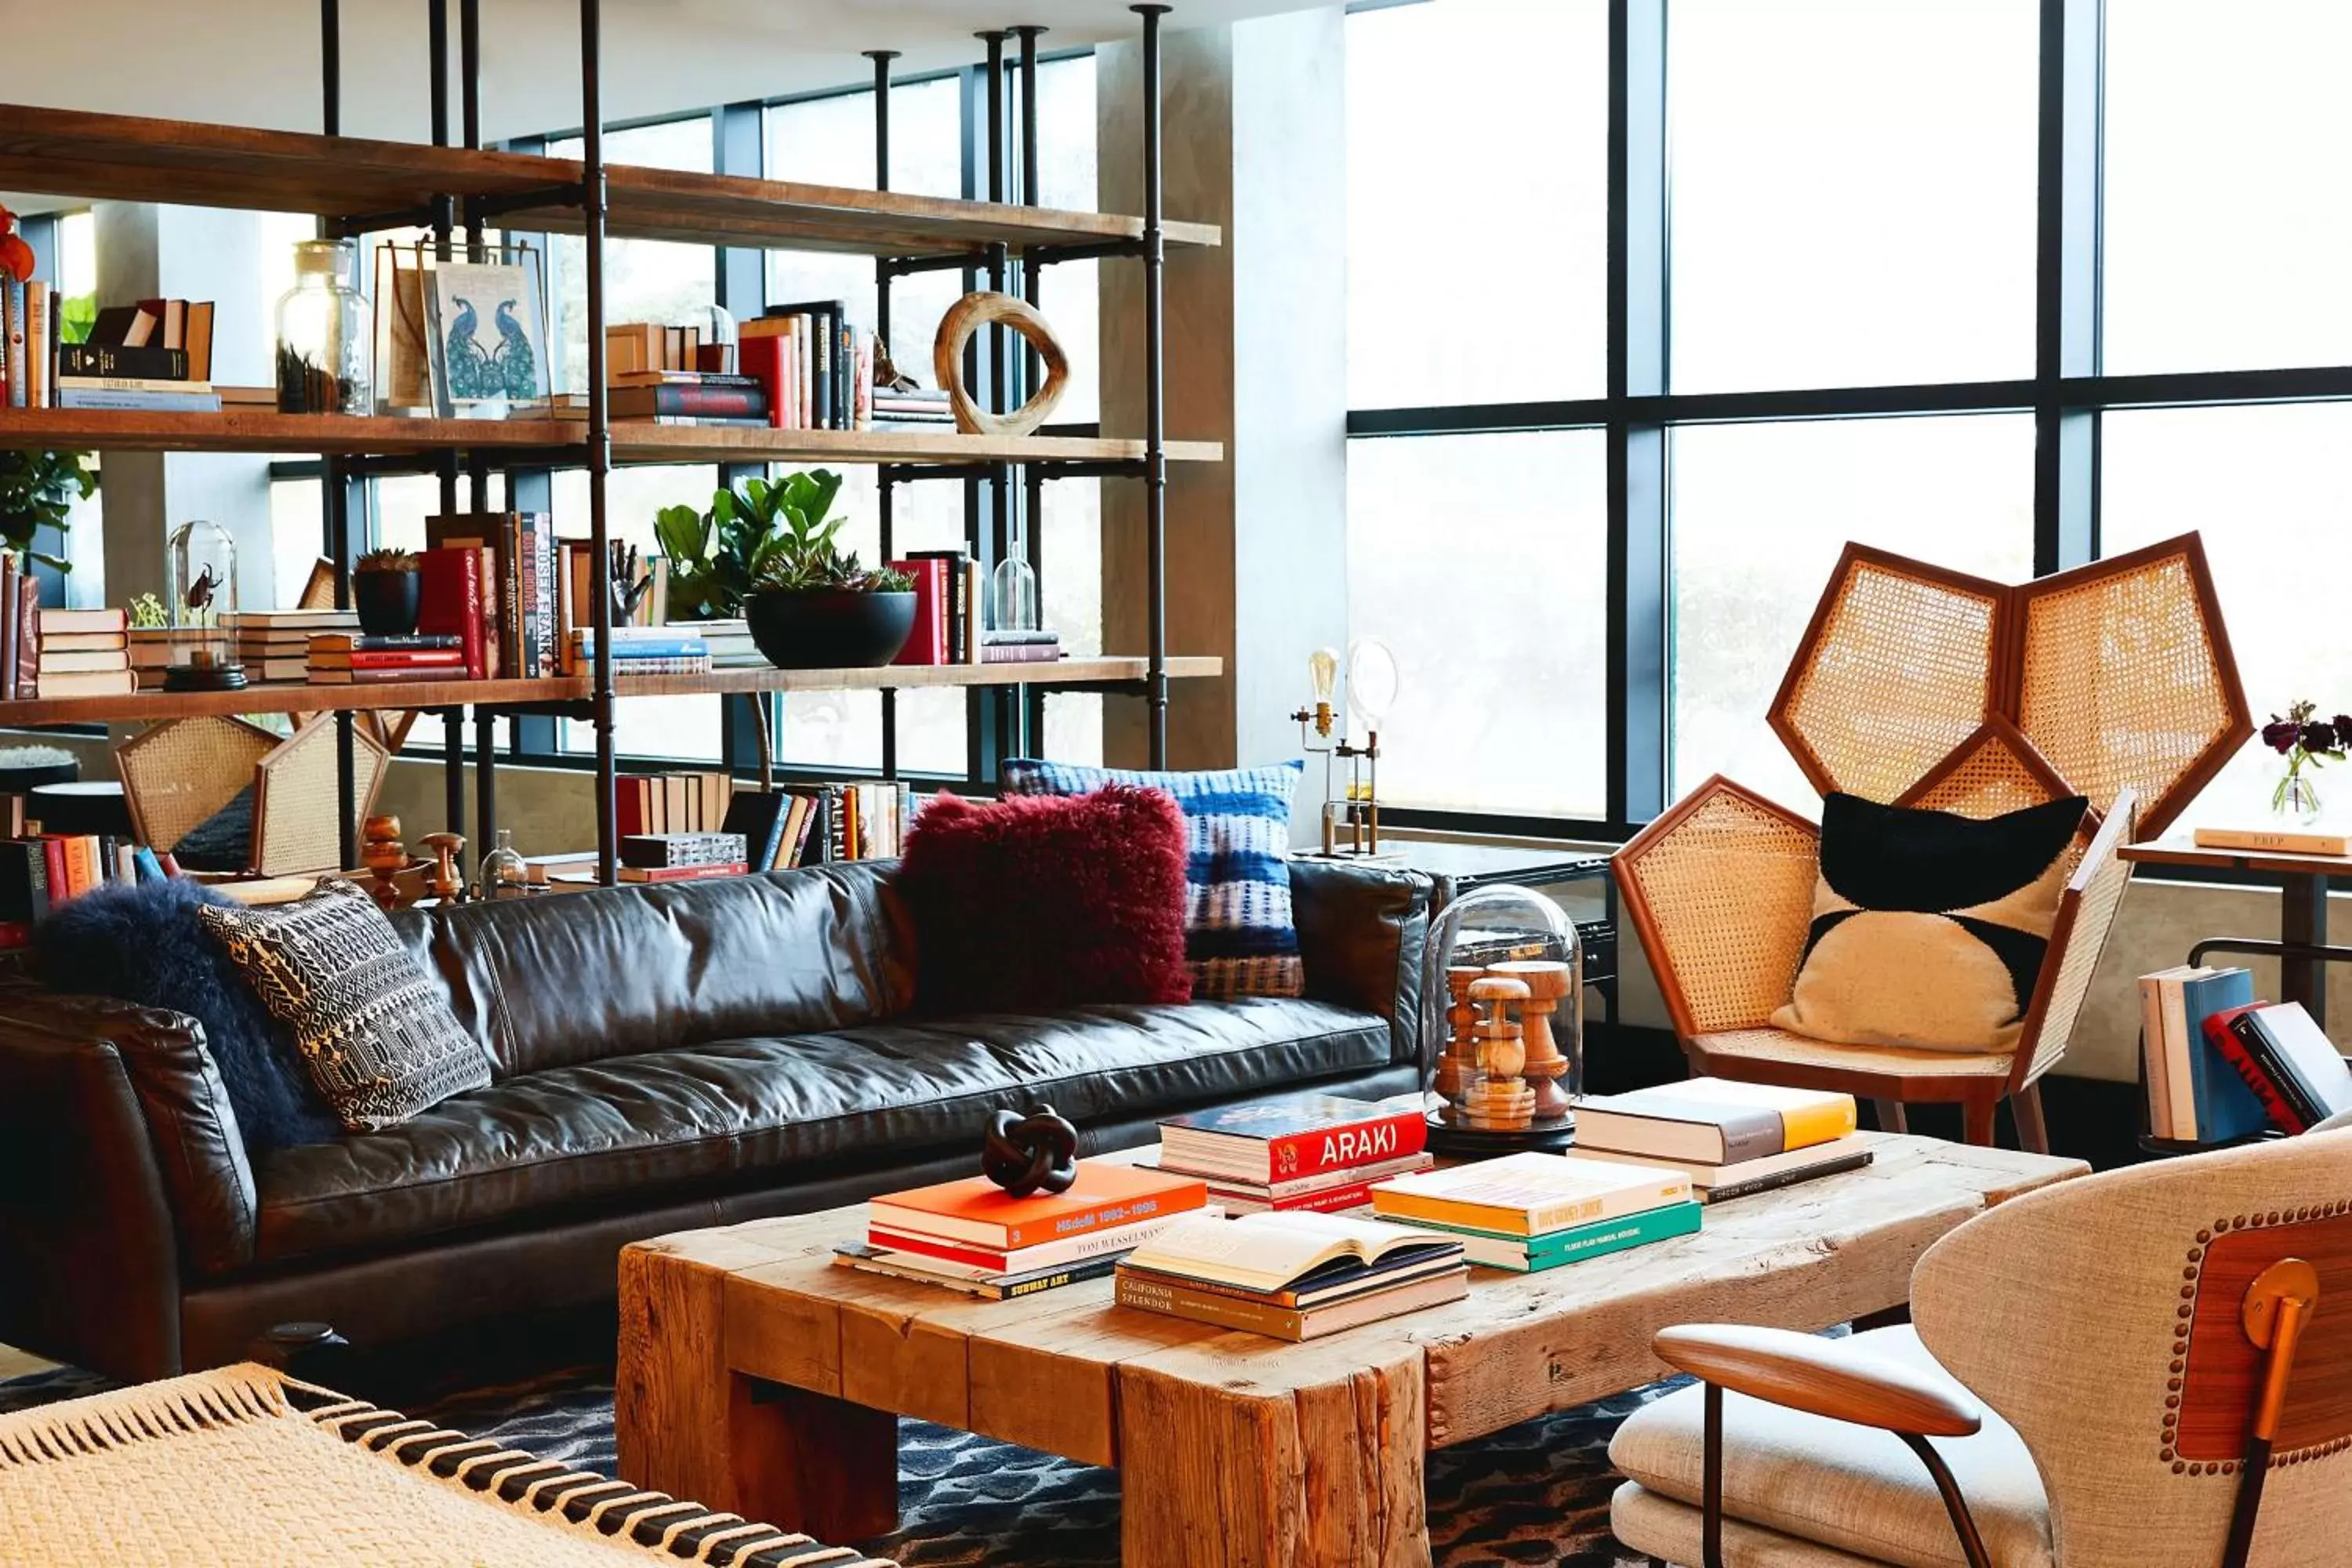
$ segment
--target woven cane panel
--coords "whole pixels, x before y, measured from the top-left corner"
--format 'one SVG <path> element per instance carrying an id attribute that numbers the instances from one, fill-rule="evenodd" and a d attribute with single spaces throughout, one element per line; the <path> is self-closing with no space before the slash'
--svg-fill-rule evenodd
<path id="1" fill-rule="evenodd" d="M 2112 841 L 2099 846 L 2104 858 L 2086 886 L 2060 959 L 2057 973 L 2036 1034 L 2028 1082 L 2048 1070 L 2065 1054 L 2129 881 L 2132 866 L 2115 854 Z"/>
<path id="2" fill-rule="evenodd" d="M 1998 598 L 1906 574 L 1873 561 L 1853 561 L 1816 635 L 1798 649 L 1794 663 L 1799 673 L 1778 718 L 1803 742 L 1791 749 L 1815 785 L 1890 803 L 1969 735 L 1988 711 Z"/>
<path id="3" fill-rule="evenodd" d="M 1692 1042 L 1711 1058 L 1732 1058 L 1843 1071 L 1897 1074 L 1915 1078 L 2003 1079 L 2010 1073 L 2013 1058 L 2006 1053 L 1969 1054 L 1825 1042 L 1769 1026 L 1704 1034 Z"/>
<path id="4" fill-rule="evenodd" d="M 256 824 L 252 869 L 266 877 L 335 868 L 341 853 L 338 817 L 340 789 L 335 725 L 320 721 L 307 726 L 262 761 L 257 771 Z M 355 773 L 360 754 L 375 742 L 354 731 Z"/>
<path id="5" fill-rule="evenodd" d="M 2059 795 L 1996 737 L 1987 737 L 1954 770 L 1928 789 L 1906 803 L 1921 808 L 1944 811 L 1979 820 L 2047 803 Z"/>
<path id="6" fill-rule="evenodd" d="M 2104 812 L 2124 787 L 2136 791 L 2148 817 L 2143 831 L 2159 833 L 2180 804 L 2164 799 L 2214 749 L 2231 745 L 2236 709 L 2214 652 L 2188 557 L 2177 555 L 2152 561 L 2130 572 L 2032 596 L 2026 603 L 2018 726 L 2060 773 Z"/>
<path id="7" fill-rule="evenodd" d="M 198 717 L 155 725 L 115 748 L 115 762 L 135 830 L 145 843 L 161 853 L 171 851 L 194 829 L 213 818 L 254 782 L 256 765 L 279 744 L 278 737 L 245 721 L 226 717 Z"/>
<path id="8" fill-rule="evenodd" d="M 1808 929 L 1817 864 L 1817 836 L 1737 795 L 1717 790 L 1625 867 L 1665 952 L 1647 954 L 1654 969 L 1669 974 L 1686 1002 L 1695 1033 L 1759 1025 L 1788 1000 Z"/>

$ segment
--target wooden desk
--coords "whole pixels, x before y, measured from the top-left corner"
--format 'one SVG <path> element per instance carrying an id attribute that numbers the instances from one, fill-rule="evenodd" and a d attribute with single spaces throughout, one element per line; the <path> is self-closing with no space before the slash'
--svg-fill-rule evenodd
<path id="1" fill-rule="evenodd" d="M 2200 847 L 2185 833 L 2123 847 L 2118 853 L 2127 861 L 2228 873 L 2257 873 L 2279 877 L 2282 900 L 2279 940 L 2274 943 L 2254 939 L 2221 939 L 2212 945 L 2235 952 L 2271 953 L 2280 958 L 2282 1000 L 2301 1003 L 2315 1022 L 2325 1025 L 2325 963 L 2352 957 L 2352 952 L 2327 949 L 2327 888 L 2329 876 L 2352 876 L 2352 857 L 2221 849 Z"/>
<path id="2" fill-rule="evenodd" d="M 1877 1160 L 1866 1169 L 1706 1207 L 1699 1233 L 1528 1276 L 1475 1268 L 1467 1299 L 1297 1345 L 1111 1304 L 1112 1282 L 1097 1279 L 1002 1303 L 833 1266 L 831 1246 L 865 1235 L 865 1205 L 668 1236 L 623 1250 L 616 1411 L 620 1474 L 628 1480 L 831 1539 L 867 1539 L 897 1521 L 897 1415 L 905 1414 L 1122 1470 L 1124 1563 L 1134 1568 L 1427 1568 L 1425 1453 L 1665 1376 L 1650 1346 L 1655 1331 L 1688 1321 L 1726 1321 L 1813 1331 L 1904 1304 L 1920 1252 L 1978 1213 L 2021 1193 L 2086 1173 L 2081 1162 L 1893 1134 L 1872 1134 Z"/>

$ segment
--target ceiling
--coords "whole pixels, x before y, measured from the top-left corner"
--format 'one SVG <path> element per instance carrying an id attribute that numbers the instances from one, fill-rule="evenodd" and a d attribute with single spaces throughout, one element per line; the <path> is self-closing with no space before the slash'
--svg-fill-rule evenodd
<path id="1" fill-rule="evenodd" d="M 974 30 L 1024 23 L 1047 26 L 1047 49 L 1135 37 L 1139 23 L 1123 0 L 604 0 L 603 92 L 607 122 L 867 80 L 873 67 L 859 51 L 885 47 L 903 52 L 894 69 L 913 73 L 963 65 L 981 58 Z M 8 5 L 8 48 L 0 51 L 0 101 L 306 131 L 320 129 L 319 5 L 313 0 L 246 0 L 204 5 L 146 0 L 77 0 L 71 5 Z M 482 132 L 490 140 L 580 125 L 579 6 L 571 0 L 482 0 Z M 341 8 L 345 133 L 396 140 L 429 140 L 426 3 L 344 0 Z M 1302 7 L 1300 0 L 1180 0 L 1168 26 L 1202 26 Z"/>

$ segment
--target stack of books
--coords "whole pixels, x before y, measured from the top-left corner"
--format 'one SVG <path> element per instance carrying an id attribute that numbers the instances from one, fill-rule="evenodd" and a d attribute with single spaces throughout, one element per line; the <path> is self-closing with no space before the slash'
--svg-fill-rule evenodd
<path id="1" fill-rule="evenodd" d="M 894 663 L 913 666 L 1054 661 L 1062 658 L 1058 632 L 1045 628 L 1008 629 L 987 626 L 987 584 L 979 563 L 963 551 L 921 552 L 888 563 L 912 579 L 918 602 L 914 626 Z"/>
<path id="2" fill-rule="evenodd" d="M 0 795 L 0 952 L 29 946 L 36 928 L 58 907 L 100 886 L 162 879 L 178 874 L 177 863 L 145 846 L 108 836 L 47 834 L 26 816 L 26 797 L 19 795 Z"/>
<path id="3" fill-rule="evenodd" d="M 682 426 L 729 426 L 770 427 L 767 395 L 760 381 L 743 374 L 682 370 L 646 370 L 614 374 L 608 383 L 607 412 L 614 422 Z M 559 410 L 568 415 L 574 411 L 568 404 Z M 576 412 L 583 419 L 587 411 L 582 405 Z"/>
<path id="4" fill-rule="evenodd" d="M 72 609 L 40 607 L 36 600 L 18 608 L 15 656 L 16 689 L 20 695 L 47 699 L 127 695 L 138 689 L 130 662 L 127 613 L 121 609 Z M 20 589 L 31 586 L 30 579 L 19 579 Z M 32 612 L 28 626 L 24 612 Z"/>
<path id="5" fill-rule="evenodd" d="M 778 304 L 739 326 L 739 369 L 767 389 L 770 426 L 785 429 L 848 430 L 864 427 L 872 393 L 873 344 L 869 334 L 847 322 L 845 302 L 835 300 Z"/>
<path id="6" fill-rule="evenodd" d="M 1177 1116 L 1160 1122 L 1159 1168 L 1208 1182 L 1212 1198 L 1234 1214 L 1300 1210 L 1339 1213 L 1370 1205 L 1371 1183 L 1430 1168 L 1432 1159 L 1423 1150 L 1427 1123 L 1420 1110 L 1318 1094 L 1297 1095 Z"/>
<path id="7" fill-rule="evenodd" d="M 709 647 L 698 631 L 689 626 L 614 626 L 612 630 L 613 658 L 617 677 L 708 673 L 713 665 Z M 582 672 L 592 668 L 595 654 L 594 631 L 583 626 L 569 630 L 563 658 L 566 669 Z"/>
<path id="8" fill-rule="evenodd" d="M 911 388 L 903 390 L 877 388 L 873 395 L 874 428 L 881 429 L 953 429 L 955 422 L 948 393 L 943 389 Z"/>
<path id="9" fill-rule="evenodd" d="M 744 837 L 728 832 L 676 832 L 623 836 L 618 846 L 619 880 L 633 884 L 706 879 L 743 875 L 750 869 Z"/>
<path id="10" fill-rule="evenodd" d="M 1529 1152 L 1384 1182 L 1372 1189 L 1374 1211 L 1381 1219 L 1443 1231 L 1459 1238 L 1469 1260 L 1486 1267 L 1530 1273 L 1698 1231 L 1701 1210 L 1686 1174 L 1646 1164 Z"/>
<path id="11" fill-rule="evenodd" d="M 60 408 L 125 409 L 162 412 L 219 412 L 223 400 L 211 384 L 215 307 L 212 301 L 153 299 L 100 310 L 85 342 L 54 345 L 54 404 Z M 47 341 L 29 334 L 40 329 L 32 318 L 42 308 L 29 298 L 24 303 L 28 342 Z"/>
<path id="12" fill-rule="evenodd" d="M 1144 1168 L 1081 1161 L 1076 1184 L 1066 1193 L 1014 1198 L 981 1176 L 887 1194 L 871 1201 L 866 1240 L 835 1247 L 836 1265 L 940 1286 L 998 1300 L 1107 1276 L 1128 1252 L 1181 1221 L 1202 1219 L 1221 1226 L 1223 1218 L 1204 1214 L 1208 1199 L 1203 1183 Z"/>
<path id="13" fill-rule="evenodd" d="M 668 628 L 674 631 L 688 631 L 699 637 L 707 647 L 712 668 L 766 668 L 769 663 L 754 643 L 747 621 L 736 618 L 681 623 Z"/>
<path id="14" fill-rule="evenodd" d="M 424 634 L 369 636 L 349 631 L 338 631 L 310 636 L 308 642 L 307 679 L 315 684 L 368 684 L 420 680 L 449 680 L 466 679 L 461 637 L 453 634 Z"/>
<path id="15" fill-rule="evenodd" d="M 62 298 L 55 284 L 40 279 L 20 281 L 6 272 L 0 272 L 0 407 L 46 407 L 57 404 L 56 378 Z"/>
<path id="16" fill-rule="evenodd" d="M 2138 977 L 2142 1018 L 2141 1038 L 2149 1133 L 2161 1140 L 2194 1143 L 2221 1142 L 2250 1137 L 2272 1125 L 2264 1102 L 2240 1073 L 2225 1047 L 2231 1014 L 2256 1005 L 2253 977 L 2248 969 L 2179 966 Z"/>
<path id="17" fill-rule="evenodd" d="M 40 584 L 37 578 L 25 572 L 16 552 L 0 549 L 0 701 L 33 698 L 37 689 Z"/>
<path id="18" fill-rule="evenodd" d="M 173 662 L 173 644 L 176 634 L 167 626 L 133 626 L 127 630 L 129 658 L 137 689 L 142 692 L 163 689 L 169 666 Z"/>
<path id="19" fill-rule="evenodd" d="M 428 549 L 420 554 L 422 607 L 417 630 L 459 637 L 469 678 L 537 679 L 557 675 L 560 663 L 557 548 L 551 515 L 543 512 L 505 511 L 428 516 L 425 522 Z"/>
<path id="20" fill-rule="evenodd" d="M 677 771 L 660 773 L 622 775 L 615 780 L 618 832 L 624 837 L 742 831 L 729 824 L 735 785 L 731 775 L 721 772 Z"/>
<path id="21" fill-rule="evenodd" d="M 1117 1266 L 1114 1295 L 1119 1305 L 1297 1342 L 1462 1299 L 1467 1291 L 1467 1270 L 1461 1239 L 1414 1227 L 1327 1214 L 1265 1213 L 1227 1220 L 1202 1218 L 1179 1222 L 1137 1248 Z"/>
<path id="22" fill-rule="evenodd" d="M 2300 1134 L 2332 1116 L 2352 1109 L 2352 1070 L 2301 1003 L 2257 1004 L 2229 1008 L 2205 1019 L 2204 1031 L 2263 1107 L 2269 1123 L 2287 1134 Z M 2212 1142 L 2221 1135 L 2219 1127 L 2203 1141 Z"/>
<path id="23" fill-rule="evenodd" d="M 246 611 L 236 616 L 234 627 L 237 662 L 244 667 L 247 682 L 306 681 L 310 679 L 310 647 L 312 637 L 329 634 L 357 635 L 359 624 L 354 611 L 328 609 Z"/>
<path id="24" fill-rule="evenodd" d="M 1713 1204 L 1865 1167 L 1873 1159 L 1867 1140 L 1858 1135 L 1856 1106 L 1850 1095 L 1703 1078 L 1622 1095 L 1591 1097 L 1577 1106 L 1574 1158 L 1645 1162 L 1687 1176 L 1698 1199 Z"/>

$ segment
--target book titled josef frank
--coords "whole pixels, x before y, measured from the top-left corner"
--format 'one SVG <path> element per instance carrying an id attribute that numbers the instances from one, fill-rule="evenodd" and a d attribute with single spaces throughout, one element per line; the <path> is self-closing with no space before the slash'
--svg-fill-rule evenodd
<path id="1" fill-rule="evenodd" d="M 544 299 L 534 255 L 517 262 L 449 262 L 437 265 L 427 276 L 430 350 L 438 412 L 445 417 L 498 418 L 519 408 L 544 406 L 551 390 Z"/>

